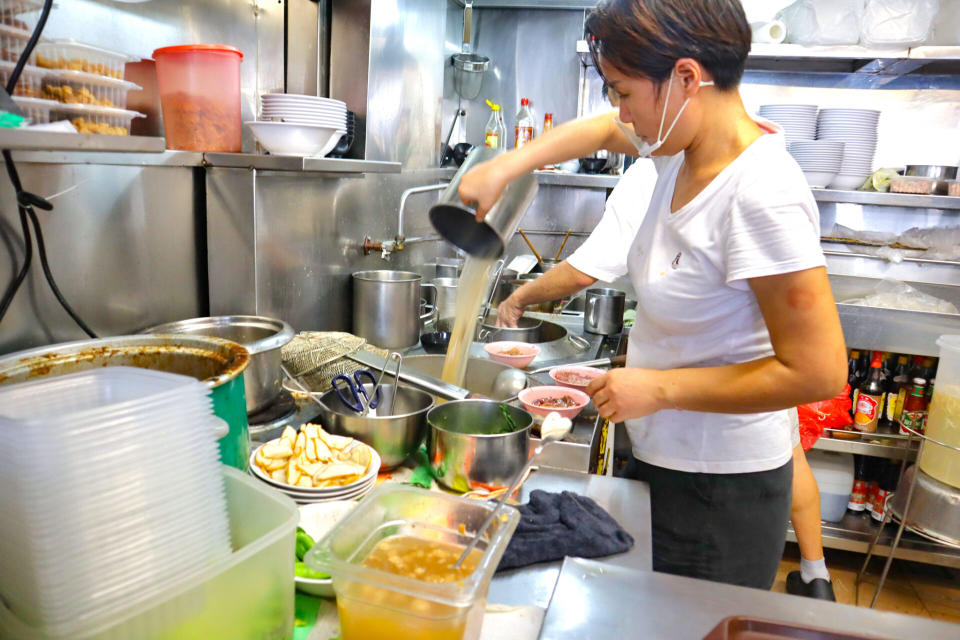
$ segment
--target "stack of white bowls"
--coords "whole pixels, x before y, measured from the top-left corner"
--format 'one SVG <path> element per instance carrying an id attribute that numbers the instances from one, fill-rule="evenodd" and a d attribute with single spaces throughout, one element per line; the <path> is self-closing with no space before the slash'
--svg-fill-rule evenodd
<path id="1" fill-rule="evenodd" d="M 289 485 L 275 480 L 263 472 L 255 462 L 258 446 L 251 454 L 249 468 L 253 475 L 270 486 L 284 493 L 299 504 L 305 504 L 334 501 L 359 499 L 369 493 L 375 487 L 381 463 L 381 459 L 378 453 L 371 447 L 355 439 L 353 446 L 367 447 L 371 455 L 371 462 L 365 475 L 355 482 L 341 486 L 309 488 Z M 280 439 L 276 439 L 264 444 L 278 443 Z"/>
<path id="2" fill-rule="evenodd" d="M 191 573 L 200 571 L 231 554 L 231 541 L 215 429 L 223 423 L 214 417 L 206 386 L 192 378 L 142 369 L 111 367 L 0 388 L 0 536 L 0 597 L 21 621 L 67 638 L 71 627 L 108 616 L 133 602 L 156 596 Z"/>
<path id="3" fill-rule="evenodd" d="M 787 144 L 798 141 L 816 140 L 817 126 L 817 117 L 818 107 L 814 105 L 769 104 L 761 106 L 757 115 L 783 126 Z"/>
<path id="4" fill-rule="evenodd" d="M 877 144 L 880 111 L 869 109 L 839 108 L 825 108 L 820 111 L 817 130 L 817 139 L 844 142 L 844 153 L 843 162 L 837 175 L 829 185 L 832 189 L 857 189 L 873 172 L 873 162 Z"/>
<path id="5" fill-rule="evenodd" d="M 277 155 L 324 156 L 332 150 L 347 131 L 347 112 L 345 103 L 334 99 L 305 95 L 268 93 L 261 95 L 261 109 L 258 121 L 245 123 L 252 131 L 262 146 L 271 153 Z"/>
<path id="6" fill-rule="evenodd" d="M 824 140 L 811 140 L 809 141 L 796 141 L 789 144 L 788 149 L 801 168 L 810 186 L 814 188 L 824 188 L 836 177 L 842 166 L 844 155 L 844 142 Z"/>

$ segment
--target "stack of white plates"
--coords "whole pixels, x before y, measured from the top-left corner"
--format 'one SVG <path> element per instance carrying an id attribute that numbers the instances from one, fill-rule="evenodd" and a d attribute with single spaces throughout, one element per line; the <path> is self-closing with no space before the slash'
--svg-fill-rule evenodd
<path id="1" fill-rule="evenodd" d="M 255 477 L 286 494 L 299 504 L 303 504 L 341 500 L 350 500 L 362 497 L 371 491 L 375 486 L 381 464 L 381 458 L 373 448 L 355 439 L 353 446 L 367 447 L 371 455 L 371 461 L 368 469 L 364 476 L 352 483 L 341 486 L 309 488 L 289 485 L 278 481 L 265 474 L 255 462 L 256 454 L 260 447 L 255 448 L 251 454 L 249 467 L 250 471 Z M 280 439 L 276 439 L 264 444 L 278 443 Z"/>
<path id="2" fill-rule="evenodd" d="M 814 105 L 771 104 L 761 106 L 758 113 L 762 117 L 783 126 L 787 144 L 796 141 L 815 140 L 817 131 L 817 117 L 818 107 Z"/>
<path id="3" fill-rule="evenodd" d="M 877 145 L 878 127 L 880 111 L 869 109 L 837 108 L 825 108 L 820 111 L 817 130 L 817 139 L 844 142 L 844 159 L 839 172 L 830 184 L 831 188 L 846 189 L 857 189 L 873 171 L 873 161 Z"/>
<path id="4" fill-rule="evenodd" d="M 260 144 L 269 152 L 278 155 L 323 156 L 332 150 L 347 131 L 347 112 L 345 102 L 333 99 L 305 95 L 268 93 L 261 95 L 261 109 L 258 121 L 245 123 L 253 132 Z"/>
<path id="5" fill-rule="evenodd" d="M 833 180 L 840 170 L 844 156 L 844 142 L 824 140 L 813 140 L 811 141 L 796 141 L 788 144 L 788 150 L 800 166 L 810 186 L 816 188 L 824 188 Z"/>
<path id="6" fill-rule="evenodd" d="M 214 417 L 206 386 L 192 378 L 142 369 L 111 367 L 0 388 L 0 530 L 0 594 L 14 614 L 24 622 L 52 630 L 104 617 L 135 600 L 156 596 L 191 573 L 201 571 L 231 554 L 231 542 L 215 430 L 222 422 Z"/>

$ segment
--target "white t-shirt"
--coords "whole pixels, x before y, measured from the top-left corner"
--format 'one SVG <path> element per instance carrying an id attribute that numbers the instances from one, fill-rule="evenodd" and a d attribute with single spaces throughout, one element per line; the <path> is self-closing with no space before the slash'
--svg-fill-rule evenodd
<path id="1" fill-rule="evenodd" d="M 640 159 L 630 166 L 619 181 L 608 198 L 602 218 L 586 240 L 566 259 L 570 265 L 593 278 L 606 282 L 611 282 L 627 273 L 627 255 L 648 207 L 658 176 L 656 168 L 650 159 Z"/>
<path id="2" fill-rule="evenodd" d="M 819 210 L 799 167 L 785 149 L 784 137 L 776 125 L 758 120 L 759 125 L 772 132 L 757 139 L 688 204 L 672 214 L 669 210 L 683 156 L 656 159 L 659 176 L 647 214 L 629 254 L 629 273 L 639 301 L 636 321 L 630 335 L 626 366 L 659 369 L 715 366 L 750 361 L 774 354 L 769 334 L 747 279 L 800 271 L 826 264 L 819 244 Z M 647 417 L 625 421 L 636 457 L 650 464 L 687 472 L 742 473 L 775 469 L 791 459 L 791 424 L 786 410 L 742 415 L 665 410 Z"/>

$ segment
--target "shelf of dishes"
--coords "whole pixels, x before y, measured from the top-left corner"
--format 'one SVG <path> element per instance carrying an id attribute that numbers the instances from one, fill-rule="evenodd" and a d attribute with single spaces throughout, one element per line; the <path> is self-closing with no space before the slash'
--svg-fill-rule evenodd
<path id="1" fill-rule="evenodd" d="M 903 59 L 929 61 L 942 60 L 960 60 L 960 46 L 921 46 L 910 48 L 872 48 L 856 45 L 811 46 L 785 43 L 777 44 L 753 43 L 749 58 L 758 59 L 805 59 L 809 58 L 822 59 L 847 60 Z"/>
<path id="2" fill-rule="evenodd" d="M 847 511 L 839 522 L 822 522 L 823 547 L 865 554 L 880 525 L 866 513 L 855 513 Z M 960 568 L 960 548 L 952 547 L 929 540 L 906 530 L 894 556 L 899 559 L 956 568 Z M 896 524 L 887 524 L 873 552 L 881 556 L 888 556 L 897 528 Z M 788 525 L 787 540 L 796 543 L 796 536 L 792 526 Z"/>

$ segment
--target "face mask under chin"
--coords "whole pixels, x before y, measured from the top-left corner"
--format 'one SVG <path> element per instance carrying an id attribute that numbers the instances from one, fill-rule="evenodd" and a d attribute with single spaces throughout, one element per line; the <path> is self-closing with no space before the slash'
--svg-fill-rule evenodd
<path id="1" fill-rule="evenodd" d="M 639 158 L 648 158 L 662 146 L 669 136 L 689 102 L 690 98 L 686 99 L 664 135 L 663 131 L 666 115 L 666 110 L 672 88 L 674 73 L 671 72 L 659 128 L 656 142 L 651 144 L 646 142 L 634 132 L 633 127 L 622 122 L 617 115 L 613 120 L 637 150 Z M 700 87 L 714 85 L 713 81 L 700 82 Z"/>

